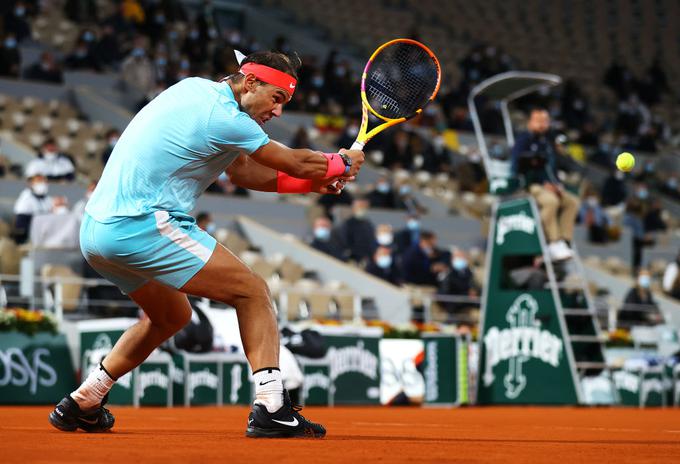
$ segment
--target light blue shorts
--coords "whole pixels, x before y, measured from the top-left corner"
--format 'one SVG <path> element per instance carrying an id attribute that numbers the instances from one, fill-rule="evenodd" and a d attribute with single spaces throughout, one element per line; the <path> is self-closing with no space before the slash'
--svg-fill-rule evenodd
<path id="1" fill-rule="evenodd" d="M 185 214 L 157 211 L 149 214 L 137 217 L 122 218 L 110 223 L 98 222 L 86 213 L 80 229 L 80 246 L 85 259 L 101 276 L 118 286 L 123 292 L 128 294 L 136 290 L 150 280 L 155 280 L 171 287 L 179 289 L 204 267 L 211 256 L 216 245 L 216 240 L 196 225 L 194 218 Z"/>

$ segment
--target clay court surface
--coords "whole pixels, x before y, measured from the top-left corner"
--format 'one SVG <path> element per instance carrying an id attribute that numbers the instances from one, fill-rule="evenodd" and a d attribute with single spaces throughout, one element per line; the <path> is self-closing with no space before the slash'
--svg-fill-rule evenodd
<path id="1" fill-rule="evenodd" d="M 107 434 L 65 433 L 52 429 L 46 421 L 51 407 L 0 407 L 0 463 L 112 462 L 130 464 L 153 463 L 258 462 L 277 463 L 412 462 L 534 462 L 661 463 L 680 462 L 680 409 L 568 408 L 481 408 L 441 409 L 360 407 L 306 408 L 302 413 L 326 425 L 328 434 L 325 440 L 257 440 L 244 438 L 244 432 L 248 410 L 242 407 L 208 408 L 135 408 L 113 406 L 116 417 L 115 431 Z"/>

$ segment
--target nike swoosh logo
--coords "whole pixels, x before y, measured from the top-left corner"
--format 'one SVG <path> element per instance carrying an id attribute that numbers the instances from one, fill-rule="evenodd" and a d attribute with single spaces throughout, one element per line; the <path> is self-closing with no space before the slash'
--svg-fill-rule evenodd
<path id="1" fill-rule="evenodd" d="M 93 425 L 97 424 L 98 420 L 97 419 L 91 420 L 90 420 L 83 418 L 79 418 L 80 421 L 89 424 Z"/>
<path id="2" fill-rule="evenodd" d="M 249 426 L 250 425 L 254 422 L 254 419 L 249 419 L 248 422 Z"/>
<path id="3" fill-rule="evenodd" d="M 290 89 L 294 89 L 295 87 L 295 85 L 291 83 L 289 85 Z"/>
<path id="4" fill-rule="evenodd" d="M 262 386 L 272 382 L 277 381 L 275 380 L 276 379 L 265 382 L 260 382 L 259 385 Z"/>
<path id="5" fill-rule="evenodd" d="M 293 418 L 293 420 L 291 421 L 282 421 L 273 419 L 271 420 L 280 424 L 288 426 L 293 427 L 297 426 L 299 423 L 297 419 L 298 418 Z"/>

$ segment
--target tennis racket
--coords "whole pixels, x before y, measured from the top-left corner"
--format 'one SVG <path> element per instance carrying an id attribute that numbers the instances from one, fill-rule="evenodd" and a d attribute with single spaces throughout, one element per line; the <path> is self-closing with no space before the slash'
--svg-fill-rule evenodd
<path id="1" fill-rule="evenodd" d="M 384 43 L 373 52 L 364 69 L 361 82 L 362 120 L 357 138 L 350 148 L 354 150 L 361 150 L 370 139 L 387 128 L 406 121 L 422 113 L 424 107 L 435 98 L 440 86 L 441 78 L 441 68 L 438 60 L 432 51 L 423 44 L 415 40 L 400 38 Z M 379 125 L 368 131 L 369 112 L 381 121 Z"/>
<path id="2" fill-rule="evenodd" d="M 439 89 L 441 80 L 441 68 L 438 60 L 432 51 L 422 43 L 414 40 L 401 38 L 386 42 L 375 50 L 369 59 L 362 74 L 360 93 L 362 104 L 362 119 L 358 134 L 350 149 L 355 150 L 362 150 L 367 142 L 377 134 L 390 127 L 408 120 L 420 114 L 428 103 L 434 99 Z M 368 131 L 369 113 L 375 116 L 382 123 Z M 346 182 L 339 180 L 330 184 L 336 192 L 343 189 Z"/>

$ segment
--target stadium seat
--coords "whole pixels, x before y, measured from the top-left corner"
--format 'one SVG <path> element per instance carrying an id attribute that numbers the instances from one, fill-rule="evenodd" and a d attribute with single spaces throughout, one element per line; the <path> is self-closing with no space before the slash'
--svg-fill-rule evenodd
<path id="1" fill-rule="evenodd" d="M 62 283 L 63 309 L 65 311 L 74 311 L 78 308 L 82 286 L 82 284 L 74 282 Z M 45 264 L 41 270 L 41 277 L 44 279 L 59 278 L 74 279 L 78 279 L 79 277 L 69 266 L 61 265 Z M 52 293 L 54 299 L 55 293 L 54 285 L 50 286 Z"/>

